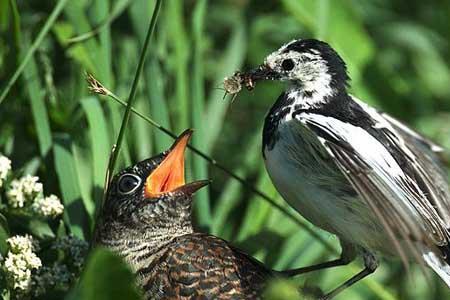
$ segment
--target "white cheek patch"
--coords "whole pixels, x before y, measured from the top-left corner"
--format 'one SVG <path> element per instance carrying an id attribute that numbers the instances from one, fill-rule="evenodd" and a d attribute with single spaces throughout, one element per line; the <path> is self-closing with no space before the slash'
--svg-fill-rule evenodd
<path id="1" fill-rule="evenodd" d="M 323 96 L 331 95 L 332 91 L 331 86 L 330 88 L 332 78 L 328 71 L 328 67 L 321 60 L 320 62 L 313 62 L 305 64 L 302 69 L 298 71 L 297 76 L 301 81 L 303 90 L 311 92 L 319 93 Z"/>
<path id="2" fill-rule="evenodd" d="M 264 61 L 264 65 L 266 65 L 273 69 L 276 67 L 277 58 L 278 56 L 278 52 L 273 52 L 266 57 Z"/>
<path id="3" fill-rule="evenodd" d="M 267 56 L 264 62 L 271 69 L 284 75 L 284 79 L 293 80 L 299 79 L 302 83 L 302 84 L 312 88 L 311 84 L 318 86 L 313 82 L 318 81 L 318 84 L 324 84 L 328 85 L 331 80 L 331 76 L 328 72 L 328 68 L 325 62 L 320 55 L 311 53 L 299 53 L 294 51 L 290 51 L 283 54 L 284 46 L 279 50 L 274 52 Z M 281 64 L 285 59 L 290 59 L 294 61 L 295 66 L 292 70 L 287 72 L 282 69 Z"/>
<path id="4" fill-rule="evenodd" d="M 321 56 L 319 51 L 315 49 L 311 49 L 307 52 L 300 53 L 295 51 L 284 52 L 290 43 L 288 43 L 266 57 L 264 63 L 270 68 L 281 75 L 281 79 L 292 81 L 294 86 L 291 86 L 289 98 L 295 98 L 295 104 L 304 107 L 314 107 L 324 102 L 326 98 L 333 95 L 333 90 L 331 86 L 332 77 L 329 71 L 327 64 Z M 294 68 L 290 71 L 284 71 L 282 68 L 282 62 L 287 59 L 291 59 L 294 63 Z M 304 98 L 303 92 L 307 92 L 311 95 Z"/>
<path id="5" fill-rule="evenodd" d="M 279 50 L 272 53 L 268 56 L 266 58 L 264 62 L 267 66 L 268 66 L 273 70 L 280 72 L 283 72 L 281 65 L 282 61 L 286 59 L 291 59 L 295 61 L 297 59 L 290 52 L 286 53 L 280 53 L 283 52 Z"/>

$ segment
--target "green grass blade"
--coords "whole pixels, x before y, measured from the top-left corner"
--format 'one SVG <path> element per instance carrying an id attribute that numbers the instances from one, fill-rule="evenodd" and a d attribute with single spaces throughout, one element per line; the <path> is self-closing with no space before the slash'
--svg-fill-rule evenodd
<path id="1" fill-rule="evenodd" d="M 146 34 L 148 29 L 146 22 L 142 22 L 142 20 L 148 20 L 151 16 L 152 6 L 155 1 L 141 0 L 134 0 L 129 10 L 129 15 L 134 30 L 134 34 L 136 35 L 138 40 L 142 47 L 144 43 Z"/>
<path id="2" fill-rule="evenodd" d="M 221 86 L 223 79 L 238 70 L 244 61 L 244 54 L 247 46 L 246 35 L 244 30 L 245 26 L 243 23 L 241 18 L 236 18 L 229 42 L 228 43 L 214 81 L 214 87 Z M 214 88 L 210 93 L 208 105 L 205 112 L 204 123 L 208 125 L 208 133 L 205 137 L 204 142 L 206 153 L 210 153 L 213 146 L 222 129 L 222 125 L 229 102 L 222 100 L 224 92 Z"/>
<path id="3" fill-rule="evenodd" d="M 201 0 L 197 2 L 194 10 L 192 23 L 194 40 L 193 47 L 192 89 L 192 104 L 191 108 L 192 124 L 195 131 L 192 140 L 192 145 L 201 150 L 204 150 L 204 137 L 206 134 L 206 128 L 203 126 L 204 122 L 204 116 L 203 118 L 205 104 L 204 83 L 203 47 L 205 38 L 203 34 L 204 26 L 204 20 L 207 9 L 207 0 Z M 208 187 L 196 192 L 196 200 L 194 204 L 195 211 L 199 225 L 203 228 L 209 228 L 212 221 Z M 208 179 L 208 169 L 207 162 L 200 157 L 196 156 L 192 156 L 193 168 L 193 180 Z"/>
<path id="4" fill-rule="evenodd" d="M 131 140 L 135 142 L 133 146 L 135 156 L 137 161 L 143 160 L 153 156 L 152 147 L 152 134 L 153 127 L 149 126 L 147 122 L 140 118 L 132 118 L 130 121 L 131 128 L 130 132 Z M 148 103 L 143 101 L 138 101 L 136 104 L 136 109 L 141 112 L 148 114 Z"/>
<path id="5" fill-rule="evenodd" d="M 97 69 L 98 67 L 91 55 L 92 50 L 87 47 L 89 46 L 81 43 L 72 46 L 67 49 L 67 56 L 75 60 L 86 70 L 93 73 L 97 73 Z M 68 39 L 72 36 L 76 29 L 70 22 L 61 21 L 55 24 L 53 31 L 55 33 L 56 37 L 59 42 L 63 47 L 67 47 L 68 43 Z M 66 12 L 66 15 L 72 16 L 73 12 L 70 14 Z M 73 18 L 76 18 L 76 14 Z M 71 11 L 74 9 L 72 7 Z"/>
<path id="6" fill-rule="evenodd" d="M 69 23 L 62 23 L 71 29 L 61 30 L 58 30 L 64 32 L 64 36 L 60 34 L 60 40 L 62 45 L 68 48 L 68 53 L 80 62 L 83 67 L 90 72 L 94 73 L 99 78 L 109 80 L 108 75 L 105 71 L 109 67 L 104 65 L 105 61 L 101 58 L 102 50 L 99 42 L 94 39 L 90 39 L 84 42 L 73 45 L 73 47 L 69 47 L 69 43 L 70 37 L 74 34 L 89 31 L 92 29 L 88 17 L 85 3 L 81 1 L 75 1 L 64 8 L 64 13 Z"/>
<path id="7" fill-rule="evenodd" d="M 126 110 L 124 114 L 123 120 L 115 146 L 116 146 L 111 155 L 110 163 L 108 167 L 108 172 L 111 176 L 114 172 L 115 165 L 118 157 L 128 122 L 131 114 L 131 110 L 137 89 L 140 76 L 143 68 L 146 55 L 152 34 L 156 25 L 158 15 L 162 2 L 161 0 L 157 0 L 155 4 L 153 15 L 148 28 L 147 34 L 142 51 L 140 57 L 138 65 L 128 99 Z"/>
<path id="8" fill-rule="evenodd" d="M 169 111 L 166 97 L 164 93 L 165 84 L 163 79 L 160 75 L 162 72 L 161 67 L 157 59 L 152 59 L 146 68 L 145 76 L 147 84 L 146 94 L 149 101 L 151 114 L 157 122 L 169 130 L 171 128 L 169 116 Z M 154 131 L 155 152 L 159 153 L 165 150 L 173 141 L 169 136 L 159 131 Z"/>
<path id="9" fill-rule="evenodd" d="M 76 168 L 80 190 L 81 196 L 85 207 L 91 219 L 94 217 L 95 209 L 95 202 L 92 197 L 93 187 L 92 160 L 90 156 L 90 151 L 86 150 L 83 146 L 74 143 L 72 149 L 74 161 Z"/>
<path id="10" fill-rule="evenodd" d="M 104 27 L 108 26 L 126 10 L 133 0 L 119 0 L 114 2 L 115 4 L 110 14 L 97 26 L 92 30 L 87 32 L 71 38 L 66 41 L 71 44 L 76 43 L 82 42 L 88 39 L 93 37 L 103 30 Z"/>
<path id="11" fill-rule="evenodd" d="M 270 204 L 262 201 L 257 201 L 257 196 L 248 199 L 248 207 L 245 215 L 243 219 L 243 223 L 239 227 L 239 232 L 236 239 L 237 241 L 241 241 L 249 236 L 258 232 L 262 229 L 265 223 L 266 219 L 272 211 L 272 208 Z M 265 174 L 264 166 L 261 166 L 257 185 L 258 188 L 263 189 L 268 193 L 270 197 L 277 197 L 278 195 L 273 187 L 268 191 L 267 187 L 271 186 L 271 182 Z"/>
<path id="12" fill-rule="evenodd" d="M 164 77 L 160 74 L 164 74 L 161 65 L 157 56 L 157 48 L 161 43 L 161 38 L 155 42 L 151 49 L 152 55 L 145 67 L 144 72 L 145 83 L 144 88 L 146 97 L 148 100 L 151 114 L 156 122 L 169 129 L 171 128 L 167 100 L 165 93 L 165 82 Z M 141 20 L 148 18 L 147 14 L 149 2 L 145 0 L 136 0 L 130 8 L 130 16 L 134 30 L 139 38 L 140 45 L 144 43 L 145 33 L 146 28 L 145 27 Z M 156 153 L 159 153 L 167 149 L 173 140 L 165 134 L 161 132 L 153 130 L 154 144 Z M 164 30 L 164 26 L 160 26 L 159 32 Z"/>
<path id="13" fill-rule="evenodd" d="M 68 135 L 63 134 L 55 137 L 53 152 L 54 152 L 54 157 L 56 173 L 59 182 L 59 186 L 62 194 L 62 198 L 65 208 L 64 214 L 66 219 L 70 225 L 73 234 L 81 238 L 88 237 L 87 232 L 83 231 L 88 228 L 85 208 L 83 204 L 75 163 L 72 153 L 72 144 Z"/>
<path id="14" fill-rule="evenodd" d="M 172 99 L 172 103 L 177 103 L 173 106 L 174 118 L 175 121 L 174 126 L 176 132 L 181 132 L 188 128 L 190 123 L 189 118 L 190 104 L 189 106 L 188 67 L 189 57 L 191 49 L 188 37 L 185 28 L 184 22 L 183 1 L 173 0 L 168 0 L 165 12 L 164 24 L 167 28 L 168 40 L 170 47 L 172 47 L 174 52 L 171 60 L 171 64 L 175 72 L 174 81 L 175 88 L 174 99 Z"/>
<path id="15" fill-rule="evenodd" d="M 226 223 L 229 216 L 233 209 L 240 203 L 241 199 L 240 195 L 243 194 L 244 186 L 230 179 L 224 186 L 213 212 L 213 219 L 211 228 L 211 232 L 216 235 L 224 236 L 226 228 Z M 234 172 L 240 176 L 245 178 L 248 174 L 252 172 L 260 159 L 260 134 L 258 130 L 250 140 L 250 142 L 241 148 L 246 149 L 245 155 L 242 155 L 243 159 L 240 166 Z"/>
<path id="16" fill-rule="evenodd" d="M 9 247 L 6 241 L 9 237 L 10 236 L 10 232 L 7 220 L 4 215 L 0 213 L 0 255 L 2 255 L 2 257 L 5 257 Z"/>
<path id="17" fill-rule="evenodd" d="M 33 43 L 26 53 L 20 64 L 16 70 L 11 78 L 9 79 L 0 96 L 0 104 L 2 103 L 8 94 L 11 88 L 24 70 L 25 67 L 34 53 L 37 49 L 45 36 L 53 25 L 57 18 L 68 1 L 69 0 L 59 0 L 49 17 L 44 25 Z"/>
<path id="18" fill-rule="evenodd" d="M 100 200 L 103 194 L 104 175 L 106 171 L 108 162 L 108 156 L 106 155 L 110 150 L 110 144 L 108 136 L 107 122 L 102 108 L 97 98 L 93 97 L 89 97 L 82 100 L 81 101 L 82 106 L 88 120 L 92 159 L 93 184 L 94 192 L 94 199 Z"/>
<path id="19" fill-rule="evenodd" d="M 99 33 L 99 48 L 97 53 L 95 53 L 95 61 L 100 63 L 101 68 L 99 71 L 102 76 L 100 78 L 109 86 L 113 86 L 111 55 L 112 49 L 110 31 L 110 27 L 108 23 L 107 25 L 103 26 Z M 109 0 L 103 0 L 101 1 L 94 1 L 94 11 L 93 17 L 97 20 L 102 20 L 108 17 L 110 2 Z"/>
<path id="20" fill-rule="evenodd" d="M 20 22 L 20 16 L 16 1 L 17 0 L 9 0 L 13 21 L 14 36 L 15 46 L 18 51 L 20 51 L 21 47 L 22 36 Z M 6 0 L 5 2 L 5 7 L 6 5 Z M 6 6 L 5 9 L 7 11 Z"/>
<path id="21" fill-rule="evenodd" d="M 34 125 L 36 129 L 39 145 L 40 152 L 42 157 L 46 156 L 52 145 L 52 138 L 51 129 L 49 123 L 49 119 L 46 106 L 44 101 L 45 91 L 40 81 L 40 78 L 34 57 L 30 57 L 28 65 L 24 69 L 23 83 L 26 88 L 33 117 Z M 29 45 L 25 42 L 25 46 Z M 26 50 L 28 47 L 25 47 Z"/>

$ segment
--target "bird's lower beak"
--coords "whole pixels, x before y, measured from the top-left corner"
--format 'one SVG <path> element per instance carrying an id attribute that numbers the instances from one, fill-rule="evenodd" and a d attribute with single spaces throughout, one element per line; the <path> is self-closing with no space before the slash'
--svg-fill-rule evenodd
<path id="1" fill-rule="evenodd" d="M 187 193 L 192 194 L 199 189 L 207 184 L 208 181 L 200 181 L 187 184 L 185 182 L 185 160 L 184 155 L 189 141 L 192 135 L 193 131 L 189 129 L 181 134 L 176 140 L 170 149 L 169 152 L 156 169 L 147 177 L 144 190 L 146 198 L 151 198 L 161 194 L 178 190 L 186 190 Z"/>
<path id="2" fill-rule="evenodd" d="M 246 88 L 250 90 L 254 88 L 255 84 L 256 81 L 263 80 L 278 80 L 280 77 L 279 73 L 274 70 L 267 65 L 266 64 L 262 64 L 256 68 L 247 72 L 243 73 L 242 75 L 244 79 L 244 84 Z"/>
<path id="3" fill-rule="evenodd" d="M 184 194 L 191 195 L 195 193 L 198 190 L 210 184 L 211 182 L 211 180 L 198 180 L 200 181 L 195 181 L 191 183 L 186 184 L 176 189 L 175 191 L 180 191 L 184 193 Z"/>

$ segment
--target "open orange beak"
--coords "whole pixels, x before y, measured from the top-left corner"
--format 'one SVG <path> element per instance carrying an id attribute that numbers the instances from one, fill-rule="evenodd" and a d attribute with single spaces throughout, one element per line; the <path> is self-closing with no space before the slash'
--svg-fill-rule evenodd
<path id="1" fill-rule="evenodd" d="M 187 193 L 192 194 L 199 189 L 209 183 L 209 181 L 199 181 L 188 184 L 185 183 L 185 162 L 184 155 L 189 141 L 192 135 L 193 131 L 188 129 L 179 136 L 170 149 L 168 154 L 156 169 L 148 176 L 146 180 L 144 193 L 146 198 L 152 198 L 162 194 L 180 189 Z"/>

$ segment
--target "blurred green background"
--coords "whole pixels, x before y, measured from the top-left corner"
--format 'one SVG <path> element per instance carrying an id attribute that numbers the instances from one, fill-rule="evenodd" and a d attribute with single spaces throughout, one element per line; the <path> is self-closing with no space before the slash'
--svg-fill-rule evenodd
<path id="1" fill-rule="evenodd" d="M 347 62 L 352 80 L 351 93 L 405 121 L 450 149 L 450 1 L 352 0 L 290 0 L 268 1 L 232 0 L 164 0 L 139 87 L 135 107 L 177 134 L 188 127 L 196 129 L 192 144 L 217 160 L 284 205 L 266 175 L 261 154 L 261 129 L 265 114 L 284 86 L 278 83 L 264 82 L 253 92 L 243 91 L 233 103 L 222 99 L 224 93 L 220 88 L 224 77 L 259 64 L 267 54 L 294 38 L 318 38 L 329 42 Z M 14 168 L 38 175 L 49 193 L 60 194 L 66 207 L 65 216 L 73 233 L 88 240 L 91 236 L 95 201 L 101 197 L 106 167 L 111 147 L 117 136 L 124 108 L 111 100 L 89 94 L 85 80 L 85 70 L 89 72 L 123 99 L 127 98 L 154 4 L 152 0 L 78 0 L 67 2 L 18 80 L 0 106 L 0 151 L 12 159 Z M 187 170 L 191 179 L 213 178 L 211 188 L 198 193 L 195 204 L 195 220 L 198 228 L 229 240 L 277 270 L 310 265 L 336 256 L 313 237 L 247 188 L 190 152 Z M 2 91 L 22 60 L 57 2 L 51 1 L 0 0 L 0 91 Z M 384 262 L 374 275 L 343 293 L 337 299 L 449 299 L 450 293 L 434 274 L 429 285 L 417 267 L 412 267 L 409 276 L 398 261 L 389 260 Z M 120 168 L 165 150 L 173 140 L 133 114 L 119 161 Z M 361 266 L 359 261 L 348 266 L 304 275 L 295 279 L 299 286 L 318 286 L 327 292 L 358 271 Z M 313 229 L 338 250 L 338 241 L 329 234 Z M 86 39 L 73 38 L 96 29 L 96 34 Z"/>

